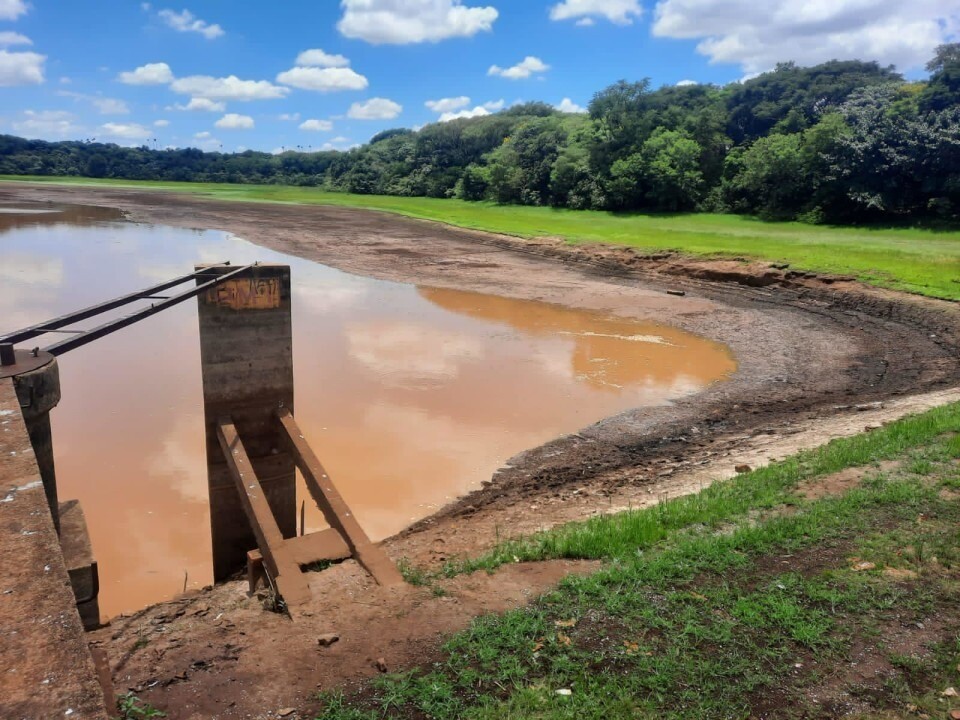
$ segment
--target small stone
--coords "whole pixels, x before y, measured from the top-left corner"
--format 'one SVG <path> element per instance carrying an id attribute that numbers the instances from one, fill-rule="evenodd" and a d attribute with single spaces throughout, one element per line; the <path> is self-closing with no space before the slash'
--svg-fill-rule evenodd
<path id="1" fill-rule="evenodd" d="M 881 429 L 881 425 L 875 424 L 870 424 L 865 426 L 864 430 L 867 432 L 870 432 Z"/>
<path id="2" fill-rule="evenodd" d="M 949 716 L 952 720 L 960 720 L 960 710 L 951 710 Z"/>
<path id="3" fill-rule="evenodd" d="M 284 708 L 277 711 L 278 717 L 287 717 L 294 714 L 297 710 L 294 708 Z"/>
<path id="4" fill-rule="evenodd" d="M 883 409 L 884 407 L 883 402 L 874 402 L 870 403 L 860 404 L 854 406 L 854 409 L 858 412 L 863 412 L 867 411 Z"/>
<path id="5" fill-rule="evenodd" d="M 666 290 L 667 294 L 670 295 L 675 296 L 682 297 L 686 295 L 686 292 L 681 290 Z"/>
<path id="6" fill-rule="evenodd" d="M 556 690 L 556 694 L 562 696 L 571 696 L 572 694 L 572 690 L 568 688 L 564 688 Z"/>
<path id="7" fill-rule="evenodd" d="M 859 572 L 871 570 L 875 569 L 877 567 L 874 563 L 867 561 L 863 561 L 855 564 L 850 568 L 855 572 Z"/>
<path id="8" fill-rule="evenodd" d="M 735 466 L 735 470 L 738 474 L 742 474 L 751 472 L 752 470 L 751 466 L 747 464 L 740 464 Z"/>
<path id="9" fill-rule="evenodd" d="M 379 672 L 384 673 L 388 673 L 388 667 L 384 658 L 380 657 L 375 661 L 374 665 Z"/>
<path id="10" fill-rule="evenodd" d="M 944 690 L 941 694 L 944 697 L 956 697 L 960 696 L 960 695 L 955 688 L 951 686 Z"/>
<path id="11" fill-rule="evenodd" d="M 319 647 L 328 647 L 339 641 L 339 635 L 332 633 L 326 633 L 318 636 L 317 640 Z"/>

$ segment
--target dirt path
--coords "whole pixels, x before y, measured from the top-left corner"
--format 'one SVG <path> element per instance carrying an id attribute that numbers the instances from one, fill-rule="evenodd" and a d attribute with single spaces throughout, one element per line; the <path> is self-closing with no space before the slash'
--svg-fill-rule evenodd
<path id="1" fill-rule="evenodd" d="M 451 228 L 380 213 L 337 208 L 222 202 L 186 195 L 130 190 L 2 185 L 0 202 L 49 201 L 118 206 L 134 221 L 229 231 L 264 246 L 369 276 L 436 287 L 450 287 L 571 305 L 643 320 L 663 321 L 728 345 L 740 364 L 733 379 L 674 405 L 626 412 L 514 457 L 486 486 L 385 543 L 389 554 L 427 566 L 460 554 L 476 554 L 507 533 L 527 532 L 579 517 L 657 502 L 659 498 L 694 491 L 744 463 L 753 465 L 943 402 L 959 399 L 960 315 L 959 305 L 868 288 L 849 280 L 819 277 L 753 262 L 693 260 L 670 254 L 650 256 L 615 247 L 572 247 L 553 240 L 526 241 Z M 394 595 L 378 589 L 350 562 L 316 575 L 317 616 L 298 627 L 265 611 L 235 582 L 115 623 L 95 636 L 109 652 L 118 689 L 133 688 L 174 717 L 276 717 L 275 710 L 296 706 L 308 717 L 316 687 L 334 687 L 378 672 L 373 663 L 381 656 L 393 670 L 434 656 L 440 635 L 464 626 L 475 613 L 520 605 L 578 566 L 562 564 L 512 566 L 495 575 L 458 579 L 439 598 L 426 588 L 408 588 Z M 342 641 L 323 652 L 316 649 L 316 635 L 337 631 Z M 861 410 L 836 408 L 881 401 L 884 406 Z"/>

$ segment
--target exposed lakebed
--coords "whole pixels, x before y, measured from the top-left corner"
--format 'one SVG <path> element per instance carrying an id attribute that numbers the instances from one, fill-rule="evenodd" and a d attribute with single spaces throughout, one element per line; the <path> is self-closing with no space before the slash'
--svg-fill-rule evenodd
<path id="1" fill-rule="evenodd" d="M 385 538 L 476 487 L 514 454 L 628 408 L 659 405 L 697 392 L 732 373 L 736 365 L 726 347 L 674 328 L 551 304 L 368 279 L 263 248 L 227 233 L 128 223 L 108 208 L 54 207 L 3 208 L 0 219 L 0 331 L 8 331 L 186 273 L 198 262 L 282 262 L 292 268 L 294 357 L 298 419 L 330 473 L 372 538 Z M 172 597 L 183 588 L 207 584 L 211 579 L 196 308 L 191 301 L 61 357 L 62 402 L 52 415 L 60 497 L 82 500 L 101 574 L 101 606 L 105 617 Z M 308 529 L 323 522 L 305 492 Z M 45 336 L 34 343 L 43 346 L 56 340 Z"/>

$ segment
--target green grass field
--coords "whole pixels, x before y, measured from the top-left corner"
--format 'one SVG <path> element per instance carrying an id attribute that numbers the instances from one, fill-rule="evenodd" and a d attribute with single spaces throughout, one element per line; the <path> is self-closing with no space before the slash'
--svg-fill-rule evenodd
<path id="1" fill-rule="evenodd" d="M 333 205 L 380 210 L 461 227 L 525 237 L 561 237 L 571 242 L 603 242 L 651 250 L 674 250 L 697 255 L 742 257 L 790 264 L 794 269 L 854 276 L 873 285 L 960 301 L 960 232 L 913 228 L 880 228 L 813 226 L 799 223 L 772 223 L 742 216 L 711 214 L 663 215 L 631 214 L 511 206 L 438 199 L 355 195 L 326 192 L 311 188 L 280 186 L 145 182 L 61 178 L 0 176 L 0 181 L 23 181 L 98 186 L 116 186 L 184 192 L 228 200 Z"/>
<path id="2" fill-rule="evenodd" d="M 944 689 L 960 685 L 960 554 L 957 531 L 960 513 L 960 403 L 896 422 L 872 433 L 840 440 L 688 496 L 647 508 L 572 524 L 504 546 L 472 566 L 560 557 L 601 559 L 605 567 L 590 575 L 569 578 L 527 608 L 477 618 L 469 629 L 449 639 L 436 663 L 372 681 L 357 691 L 324 695 L 319 720 L 385 720 L 389 718 L 577 720 L 619 718 L 887 718 L 910 717 L 947 718 L 960 711 L 960 699 Z M 848 485 L 830 484 L 833 473 L 860 468 Z"/>

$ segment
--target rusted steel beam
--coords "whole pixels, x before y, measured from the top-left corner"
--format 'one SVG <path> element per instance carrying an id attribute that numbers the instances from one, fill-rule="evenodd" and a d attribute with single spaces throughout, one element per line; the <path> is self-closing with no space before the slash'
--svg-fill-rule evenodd
<path id="1" fill-rule="evenodd" d="M 45 351 L 55 356 L 61 355 L 127 326 L 174 306 L 198 295 L 232 277 L 248 270 L 257 264 L 241 267 L 229 273 L 215 277 L 207 282 L 196 286 L 131 314 L 114 320 L 48 346 Z M 194 273 L 191 277 L 199 277 L 200 273 Z"/>
<path id="2" fill-rule="evenodd" d="M 380 547 L 372 543 L 339 493 L 328 474 L 308 444 L 293 415 L 287 408 L 279 408 L 276 413 L 290 447 L 291 453 L 304 478 L 307 488 L 330 526 L 340 534 L 350 549 L 352 555 L 380 585 L 388 586 L 403 583 L 402 576 L 394 564 Z"/>
<path id="3" fill-rule="evenodd" d="M 309 602 L 311 595 L 305 579 L 289 548 L 284 547 L 285 540 L 278 526 L 232 420 L 228 418 L 221 418 L 218 423 L 217 437 L 240 496 L 241 502 L 255 536 L 266 568 L 293 617 L 296 608 Z"/>
<path id="4" fill-rule="evenodd" d="M 14 344 L 25 341 L 46 333 L 103 313 L 142 299 L 148 299 L 158 293 L 189 281 L 204 274 L 210 274 L 206 269 L 172 279 L 163 283 L 116 298 L 19 330 L 10 333 L 0 338 L 0 343 L 10 343 Z"/>

